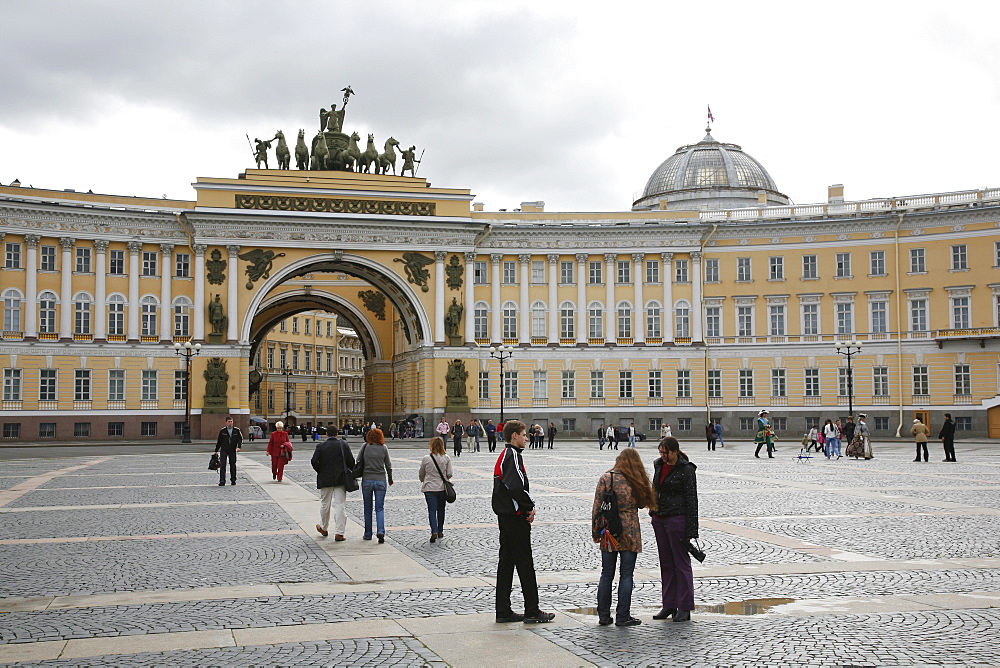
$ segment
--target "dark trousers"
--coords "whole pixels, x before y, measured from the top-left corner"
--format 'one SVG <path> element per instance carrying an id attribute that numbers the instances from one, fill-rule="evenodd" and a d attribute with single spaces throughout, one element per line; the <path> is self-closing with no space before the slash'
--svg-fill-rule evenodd
<path id="1" fill-rule="evenodd" d="M 618 603 L 616 609 L 616 621 L 625 621 L 631 618 L 630 610 L 633 588 L 633 575 L 638 553 L 631 551 L 609 552 L 601 550 L 602 570 L 598 590 L 598 613 L 601 618 L 609 618 L 611 609 L 613 581 L 618 557 L 622 557 L 618 590 Z"/>
<path id="2" fill-rule="evenodd" d="M 496 448 L 497 442 L 495 433 L 487 433 L 488 444 L 488 448 L 489 452 L 494 452 Z"/>
<path id="3" fill-rule="evenodd" d="M 766 446 L 767 448 L 767 453 L 768 457 L 773 458 L 773 443 L 767 443 Z M 759 456 L 759 452 L 765 445 L 764 443 L 758 443 L 755 452 L 755 457 Z"/>
<path id="4" fill-rule="evenodd" d="M 943 444 L 946 460 L 947 461 L 957 462 L 956 455 L 954 445 L 954 438 L 943 438 Z"/>
<path id="5" fill-rule="evenodd" d="M 681 610 L 694 610 L 694 592 L 693 575 L 685 532 L 685 516 L 668 516 L 666 517 L 652 517 L 652 524 L 657 544 L 661 576 L 661 598 L 663 607 Z"/>
<path id="6" fill-rule="evenodd" d="M 235 482 L 237 474 L 236 462 L 237 454 L 235 450 L 223 450 L 219 451 L 220 463 L 219 471 L 220 475 L 220 484 L 224 484 L 226 480 L 227 462 L 230 470 L 230 478 L 232 482 Z"/>
<path id="7" fill-rule="evenodd" d="M 428 511 L 428 516 L 430 528 L 432 533 L 443 533 L 444 522 L 445 520 L 446 496 L 445 491 L 428 491 L 424 493 Z"/>
<path id="8" fill-rule="evenodd" d="M 716 445 L 717 441 L 716 437 L 712 437 L 708 438 L 708 450 L 712 451 L 716 450 Z"/>
<path id="9" fill-rule="evenodd" d="M 923 459 L 925 462 L 929 461 L 929 456 L 928 451 L 927 442 L 916 442 L 916 457 L 914 461 L 920 461 L 921 447 L 923 451 Z"/>
<path id="10" fill-rule="evenodd" d="M 521 516 L 499 515 L 498 520 L 500 537 L 499 560 L 496 581 L 496 615 L 504 616 L 511 612 L 511 594 L 513 583 L 513 573 L 516 567 L 524 601 L 526 615 L 533 615 L 539 613 L 539 599 L 531 546 L 531 525 Z"/>
<path id="11" fill-rule="evenodd" d="M 554 435 L 550 435 L 548 438 L 548 449 L 553 449 L 554 437 Z"/>
<path id="12" fill-rule="evenodd" d="M 462 452 L 463 447 L 462 443 L 463 437 L 458 435 L 453 437 L 453 453 L 455 457 L 459 456 Z"/>

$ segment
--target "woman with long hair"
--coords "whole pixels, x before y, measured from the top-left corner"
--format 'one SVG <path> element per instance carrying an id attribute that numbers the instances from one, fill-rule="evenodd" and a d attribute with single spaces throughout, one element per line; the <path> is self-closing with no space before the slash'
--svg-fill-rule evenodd
<path id="1" fill-rule="evenodd" d="M 632 617 L 630 611 L 635 563 L 642 546 L 638 509 L 643 507 L 656 510 L 656 498 L 645 468 L 635 448 L 627 448 L 617 456 L 614 467 L 602 475 L 597 484 L 591 519 L 597 520 L 606 494 L 613 493 L 616 498 L 621 531 L 617 537 L 609 535 L 607 531 L 600 533 L 594 532 L 593 539 L 601 544 L 602 570 L 598 591 L 598 603 L 599 625 L 611 625 L 611 594 L 616 564 L 620 555 L 621 561 L 615 624 L 619 626 L 631 626 L 641 624 L 640 620 Z"/>
<path id="2" fill-rule="evenodd" d="M 283 471 L 286 463 L 289 461 L 292 449 L 288 432 L 284 430 L 284 425 L 281 421 L 275 422 L 275 430 L 271 433 L 265 453 L 271 457 L 272 471 L 272 479 L 281 482 L 283 478 Z"/>
<path id="3" fill-rule="evenodd" d="M 431 533 L 430 542 L 434 542 L 438 539 L 443 537 L 443 529 L 445 517 L 446 499 L 445 480 L 450 480 L 453 474 L 451 460 L 446 453 L 444 440 L 439 436 L 434 436 L 429 443 L 430 453 L 422 459 L 418 475 L 421 484 L 421 490 L 424 494 L 428 510 L 428 515 Z"/>
<path id="4" fill-rule="evenodd" d="M 377 428 L 370 428 L 365 435 L 366 444 L 362 446 L 358 458 L 363 464 L 361 488 L 363 493 L 365 522 L 364 540 L 371 540 L 373 531 L 372 513 L 374 509 L 377 526 L 377 538 L 379 543 L 384 543 L 385 526 L 384 519 L 384 501 L 388 486 L 393 486 L 392 469 L 387 448 L 385 444 L 383 432 Z"/>
<path id="5" fill-rule="evenodd" d="M 695 466 L 680 449 L 677 439 L 668 436 L 659 443 L 658 449 L 660 456 L 654 463 L 653 488 L 656 494 L 656 506 L 650 512 L 658 549 L 661 575 L 661 590 L 662 608 L 653 618 L 659 620 L 673 617 L 674 622 L 690 621 L 694 603 L 693 575 L 688 548 L 689 541 L 698 537 L 698 505 Z"/>

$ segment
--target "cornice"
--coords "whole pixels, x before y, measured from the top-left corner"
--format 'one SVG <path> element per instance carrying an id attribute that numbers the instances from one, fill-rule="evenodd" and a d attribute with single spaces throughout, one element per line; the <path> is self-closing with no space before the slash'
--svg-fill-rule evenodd
<path id="1" fill-rule="evenodd" d="M 0 354 L 9 355 L 41 356 L 50 355 L 92 357 L 106 358 L 112 357 L 147 358 L 169 358 L 178 357 L 172 345 L 164 344 L 147 344 L 137 345 L 114 343 L 83 342 L 77 343 L 39 342 L 30 343 L 18 342 L 1 342 L 0 347 Z M 203 344 L 200 357 L 244 358 L 250 347 L 233 344 L 213 346 Z"/>

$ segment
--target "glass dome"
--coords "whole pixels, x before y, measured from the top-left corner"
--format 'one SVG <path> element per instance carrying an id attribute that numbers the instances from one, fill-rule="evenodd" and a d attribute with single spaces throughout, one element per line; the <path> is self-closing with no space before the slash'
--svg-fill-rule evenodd
<path id="1" fill-rule="evenodd" d="M 633 210 L 665 209 L 679 210 L 710 210 L 759 206 L 762 192 L 767 205 L 789 204 L 788 197 L 778 191 L 773 180 L 761 164 L 745 153 L 739 145 L 718 142 L 707 128 L 705 137 L 699 143 L 680 147 L 656 169 L 650 177 L 640 198 L 633 203 Z"/>

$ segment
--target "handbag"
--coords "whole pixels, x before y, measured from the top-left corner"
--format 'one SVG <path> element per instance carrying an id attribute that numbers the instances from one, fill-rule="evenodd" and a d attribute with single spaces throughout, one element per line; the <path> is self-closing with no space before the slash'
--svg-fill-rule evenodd
<path id="1" fill-rule="evenodd" d="M 698 539 L 696 538 L 687 542 L 687 550 L 690 555 L 696 559 L 699 563 L 703 563 L 706 557 L 706 554 L 698 543 Z"/>
<path id="2" fill-rule="evenodd" d="M 218 453 L 213 453 L 210 458 L 210 461 L 208 466 L 208 470 L 217 471 L 220 467 L 220 462 Z"/>
<path id="3" fill-rule="evenodd" d="M 345 452 L 342 448 L 342 458 L 344 469 L 344 487 L 347 493 L 359 490 L 359 485 L 357 481 L 353 476 L 353 471 L 348 469 Z"/>
<path id="4" fill-rule="evenodd" d="M 617 496 L 614 492 L 614 472 L 611 471 L 611 486 L 602 496 L 601 503 L 593 522 L 592 532 L 595 542 L 599 542 L 602 548 L 611 551 L 617 551 L 619 546 L 618 541 L 621 537 L 622 527 L 618 506 Z"/>
<path id="5" fill-rule="evenodd" d="M 449 480 L 445 478 L 438 463 L 432 453 L 430 456 L 445 486 L 445 498 L 447 503 L 454 503 L 457 497 L 454 485 Z"/>
<path id="6" fill-rule="evenodd" d="M 285 442 L 282 447 L 282 456 L 288 461 L 292 461 L 292 456 L 293 448 L 290 442 Z"/>
<path id="7" fill-rule="evenodd" d="M 366 445 L 363 445 L 361 449 L 356 463 L 351 473 L 354 478 L 362 478 L 364 471 L 364 456 Z"/>

